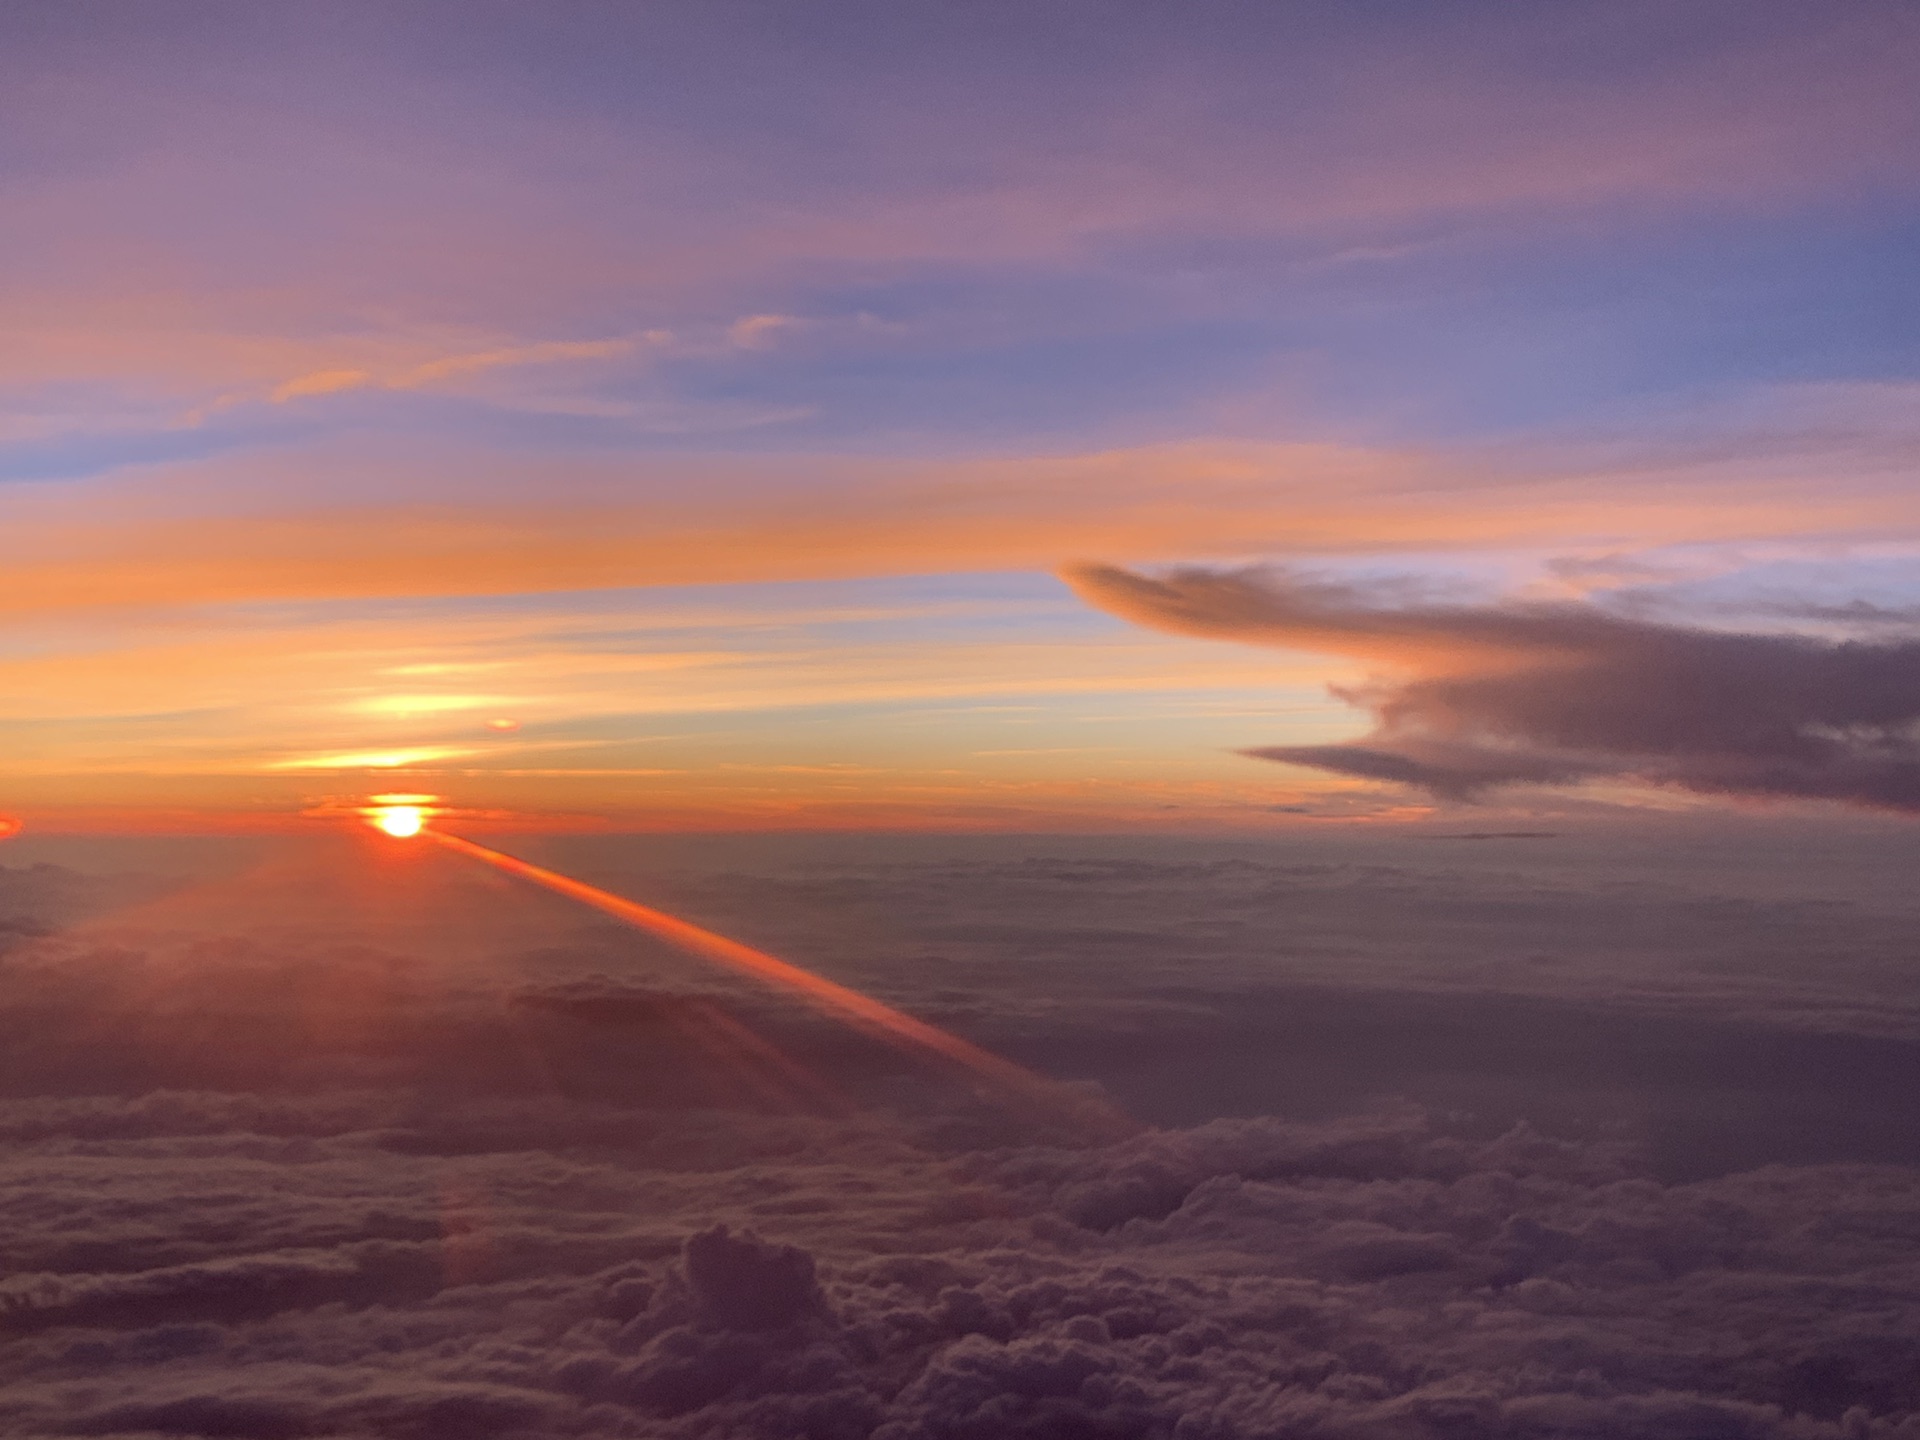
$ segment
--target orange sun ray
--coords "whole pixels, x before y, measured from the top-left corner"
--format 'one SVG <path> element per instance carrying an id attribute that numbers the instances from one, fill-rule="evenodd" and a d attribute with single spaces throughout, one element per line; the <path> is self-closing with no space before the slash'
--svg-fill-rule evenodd
<path id="1" fill-rule="evenodd" d="M 598 910 L 656 936 L 681 949 L 789 991 L 829 1014 L 907 1049 L 933 1053 L 1003 1091 L 1013 1092 L 1054 1112 L 1069 1111 L 1083 1121 L 1134 1128 L 1117 1110 L 869 997 L 767 953 L 664 912 L 447 832 L 427 828 L 421 833 L 443 847 Z"/>

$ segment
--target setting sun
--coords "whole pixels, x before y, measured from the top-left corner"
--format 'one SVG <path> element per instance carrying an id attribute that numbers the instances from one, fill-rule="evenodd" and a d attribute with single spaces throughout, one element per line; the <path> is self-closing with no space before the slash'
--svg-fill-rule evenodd
<path id="1" fill-rule="evenodd" d="M 407 838 L 419 834 L 424 824 L 424 816 L 421 807 L 409 805 L 392 805 L 379 808 L 372 816 L 372 823 L 388 835 L 397 838 Z"/>

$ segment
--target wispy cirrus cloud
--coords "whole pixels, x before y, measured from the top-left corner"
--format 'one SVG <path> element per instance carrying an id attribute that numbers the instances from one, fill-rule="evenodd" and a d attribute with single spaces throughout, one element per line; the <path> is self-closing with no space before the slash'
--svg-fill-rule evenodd
<path id="1" fill-rule="evenodd" d="M 318 369 L 285 381 L 267 393 L 268 402 L 278 404 L 359 389 L 412 390 L 500 369 L 570 360 L 605 359 L 630 354 L 635 345 L 630 339 L 587 342 L 549 342 L 526 346 L 509 347 L 449 356 L 384 375 L 358 368 Z"/>

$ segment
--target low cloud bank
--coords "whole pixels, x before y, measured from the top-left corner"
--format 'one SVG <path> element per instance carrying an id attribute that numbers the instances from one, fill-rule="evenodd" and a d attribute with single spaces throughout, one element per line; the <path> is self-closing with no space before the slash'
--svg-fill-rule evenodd
<path id="1" fill-rule="evenodd" d="M 1410 783 L 1447 798 L 1469 798 L 1496 786 L 1625 779 L 1717 795 L 1822 799 L 1887 810 L 1920 813 L 1920 640 L 1828 641 L 1799 635 L 1720 632 L 1629 617 L 1582 603 L 1448 604 L 1405 591 L 1334 584 L 1277 571 L 1184 569 L 1156 579 L 1113 567 L 1082 567 L 1067 577 L 1084 599 L 1137 623 L 1180 633 L 1333 653 L 1379 666 L 1392 677 L 1341 693 L 1376 716 L 1374 733 L 1351 745 L 1258 747 L 1249 755 L 1366 778 Z"/>

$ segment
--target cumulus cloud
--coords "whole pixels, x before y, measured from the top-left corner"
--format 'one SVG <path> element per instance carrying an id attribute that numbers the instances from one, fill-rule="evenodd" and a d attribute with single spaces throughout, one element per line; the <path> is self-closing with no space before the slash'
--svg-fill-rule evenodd
<path id="1" fill-rule="evenodd" d="M 1273 570 L 1185 569 L 1156 578 L 1110 567 L 1084 567 L 1069 577 L 1086 599 L 1128 619 L 1171 631 L 1339 654 L 1380 668 L 1387 677 L 1340 693 L 1376 716 L 1375 732 L 1353 744 L 1263 747 L 1246 752 L 1257 757 L 1420 786 L 1442 796 L 1463 799 L 1500 785 L 1626 779 L 1718 795 L 1823 799 L 1902 812 L 1920 811 L 1920 639 L 1830 640 L 1801 635 L 1708 630 L 1619 614 L 1587 602 L 1459 604 L 1384 587 L 1347 586 Z"/>
<path id="2" fill-rule="evenodd" d="M 590 1134 L 564 1111 L 534 1152 L 513 1131 L 460 1157 L 401 1157 L 377 1144 L 348 1106 L 306 1112 L 307 1146 L 268 1157 L 219 1096 L 179 1096 L 171 1118 L 124 1106 L 125 1134 L 89 1149 L 128 1180 L 119 1204 L 92 1217 L 96 1254 L 61 1273 L 16 1239 L 0 1317 L 1 1421 L 12 1434 L 812 1437 L 816 1440 L 985 1440 L 1004 1436 L 1240 1440 L 1277 1435 L 1547 1435 L 1908 1436 L 1920 1430 L 1910 1246 L 1920 1212 L 1920 1175 L 1851 1166 L 1767 1171 L 1684 1186 L 1654 1182 L 1619 1144 L 1552 1140 L 1523 1129 L 1477 1143 L 1446 1135 L 1413 1112 L 1314 1124 L 1232 1119 L 1103 1145 L 1019 1145 L 955 1153 L 925 1127 L 787 1119 L 757 1130 L 711 1112 Z M 6 1175 L 16 1214 L 45 1207 L 71 1140 L 46 1140 L 11 1157 Z M 197 1227 L 215 1257 L 193 1265 L 147 1266 L 152 1235 Z M 257 1227 L 206 1224 L 193 1204 L 234 1207 L 241 1188 Z M 168 1149 L 184 1124 L 201 1128 L 191 1167 Z M 414 1226 L 418 1239 L 369 1241 L 372 1223 Z M 329 1206 L 304 1194 L 316 1174 Z"/>

